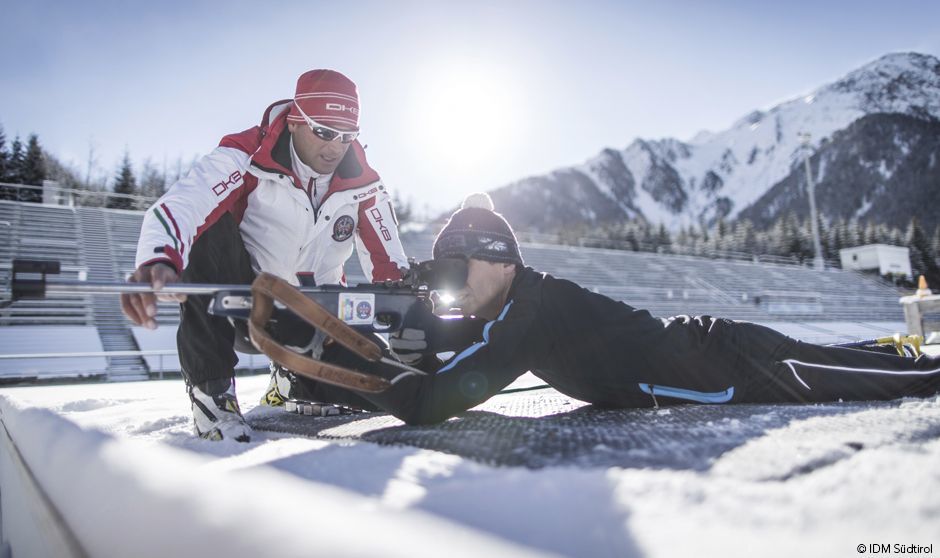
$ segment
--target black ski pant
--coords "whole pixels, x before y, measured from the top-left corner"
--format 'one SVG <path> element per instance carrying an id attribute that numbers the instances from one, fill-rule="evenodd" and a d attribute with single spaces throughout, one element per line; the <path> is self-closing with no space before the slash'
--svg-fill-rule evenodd
<path id="1" fill-rule="evenodd" d="M 682 366 L 665 366 L 641 377 L 627 367 L 623 369 L 621 386 L 613 394 L 609 384 L 600 392 L 578 398 L 607 407 L 644 407 L 688 403 L 808 403 L 859 400 L 888 400 L 906 396 L 927 397 L 940 392 L 940 358 L 923 355 L 914 358 L 873 350 L 817 345 L 796 340 L 769 328 L 755 324 L 722 320 L 724 324 L 721 341 L 710 346 L 706 354 L 669 355 L 686 363 Z M 400 377 L 400 371 L 360 362 L 360 368 L 390 379 L 398 377 L 396 384 L 383 393 L 364 395 L 378 406 L 409 423 L 418 424 L 438 422 L 467 409 L 469 399 L 462 394 L 468 383 L 481 383 L 473 377 L 488 374 L 486 370 L 449 371 L 439 375 Z M 533 371 L 552 385 L 551 378 L 563 374 L 579 375 L 577 370 L 567 371 Z M 589 385 L 581 394 L 592 393 Z"/>
<path id="2" fill-rule="evenodd" d="M 234 348 L 236 344 L 239 351 L 256 353 L 247 338 L 246 328 L 236 334 L 236 327 L 226 318 L 208 314 L 212 296 L 188 296 L 186 301 L 180 304 L 180 323 L 177 335 L 177 344 L 183 376 L 189 384 L 199 386 L 210 393 L 218 392 L 217 385 L 227 387 L 234 375 L 234 368 L 238 361 Z M 189 283 L 218 284 L 250 284 L 256 277 L 238 227 L 231 214 L 226 213 L 200 236 L 192 246 L 188 265 L 182 274 L 181 281 Z"/>
<path id="3" fill-rule="evenodd" d="M 940 359 L 927 356 L 917 358 L 905 357 L 876 348 L 852 348 L 814 344 L 797 340 L 768 327 L 748 322 L 700 316 L 692 319 L 682 316 L 687 323 L 703 323 L 709 332 L 698 342 L 667 344 L 654 348 L 634 347 L 635 351 L 643 353 L 647 368 L 633 371 L 627 364 L 619 374 L 624 386 L 619 398 L 596 392 L 591 402 L 637 406 L 634 395 L 636 388 L 648 398 L 641 404 L 712 403 L 811 403 L 844 400 L 889 400 L 904 396 L 929 396 L 940 391 Z"/>
<path id="4" fill-rule="evenodd" d="M 213 394 L 223 391 L 230 385 L 238 359 L 235 351 L 252 354 L 259 354 L 249 340 L 246 322 L 208 314 L 212 296 L 189 296 L 181 306 L 180 323 L 177 335 L 177 344 L 183 376 L 187 382 Z M 188 265 L 182 274 L 181 281 L 191 283 L 248 285 L 256 278 L 237 223 L 230 213 L 226 213 L 200 236 L 192 247 Z M 357 408 L 374 409 L 373 405 L 353 392 L 317 382 L 307 381 L 305 385 L 307 397 L 319 402 L 340 404 Z M 274 325 L 271 335 L 283 343 L 295 346 L 306 346 L 315 333 L 312 328 L 298 322 Z M 350 358 L 336 348 L 328 347 L 320 358 L 326 361 Z"/>
<path id="5" fill-rule="evenodd" d="M 845 400 L 888 400 L 906 396 L 928 397 L 940 392 L 940 358 L 924 355 L 914 358 L 876 349 L 854 348 L 820 345 L 795 340 L 769 328 L 749 323 L 736 323 L 738 344 L 743 346 L 740 360 L 737 366 L 739 374 L 745 374 L 748 380 L 738 402 L 786 402 L 809 403 Z"/>

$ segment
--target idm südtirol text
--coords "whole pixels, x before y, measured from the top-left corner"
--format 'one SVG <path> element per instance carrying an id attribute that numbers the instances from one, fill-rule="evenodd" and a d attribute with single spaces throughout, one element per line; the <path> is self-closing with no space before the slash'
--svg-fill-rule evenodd
<path id="1" fill-rule="evenodd" d="M 895 544 L 873 543 L 857 544 L 857 552 L 860 554 L 933 554 L 933 542 L 927 545 L 911 544 Z"/>

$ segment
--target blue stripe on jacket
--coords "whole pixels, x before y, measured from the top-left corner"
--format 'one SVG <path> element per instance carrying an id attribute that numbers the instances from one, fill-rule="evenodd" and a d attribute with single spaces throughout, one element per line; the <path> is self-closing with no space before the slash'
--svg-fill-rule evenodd
<path id="1" fill-rule="evenodd" d="M 484 326 L 483 333 L 483 341 L 474 344 L 458 354 L 445 366 L 438 370 L 438 374 L 451 370 L 461 361 L 469 357 L 475 353 L 480 349 L 489 343 L 489 333 L 492 326 L 498 321 L 502 321 L 508 312 L 513 302 L 511 299 L 504 307 L 498 317 L 494 320 L 489 322 Z"/>

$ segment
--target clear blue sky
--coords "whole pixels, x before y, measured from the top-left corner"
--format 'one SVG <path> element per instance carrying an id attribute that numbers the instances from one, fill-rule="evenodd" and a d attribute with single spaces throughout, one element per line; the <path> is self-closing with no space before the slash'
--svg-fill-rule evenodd
<path id="1" fill-rule="evenodd" d="M 905 50 L 940 55 L 940 2 L 923 0 L 811 2 L 664 1 L 660 2 L 439 1 L 267 2 L 134 1 L 24 2 L 0 0 L 0 121 L 9 140 L 36 132 L 47 149 L 83 170 L 92 144 L 96 151 L 96 174 L 112 176 L 126 147 L 137 164 L 149 157 L 160 166 L 207 153 L 224 134 L 254 126 L 270 102 L 291 96 L 297 75 L 308 69 L 331 66 L 357 81 L 362 101 L 363 140 L 371 163 L 402 196 L 437 210 L 457 205 L 464 195 L 589 159 L 605 147 L 623 148 L 636 137 L 689 139 L 701 129 L 721 130 L 746 113 L 804 93 L 886 53 Z"/>

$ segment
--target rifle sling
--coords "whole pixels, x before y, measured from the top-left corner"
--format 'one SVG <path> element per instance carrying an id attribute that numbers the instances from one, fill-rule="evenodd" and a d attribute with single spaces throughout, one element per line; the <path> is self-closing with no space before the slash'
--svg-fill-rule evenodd
<path id="1" fill-rule="evenodd" d="M 291 351 L 273 339 L 265 328 L 273 313 L 273 301 L 277 300 L 309 324 L 321 330 L 335 340 L 361 357 L 371 361 L 379 361 L 382 356 L 381 349 L 376 345 L 330 313 L 319 304 L 305 296 L 284 280 L 263 271 L 252 284 L 252 307 L 248 324 L 250 339 L 259 350 L 276 362 L 303 376 L 337 386 L 364 392 L 375 393 L 382 392 L 390 386 L 389 382 L 382 378 L 323 362 Z"/>

